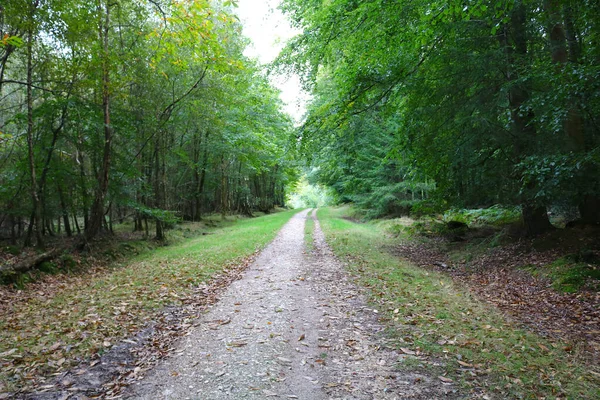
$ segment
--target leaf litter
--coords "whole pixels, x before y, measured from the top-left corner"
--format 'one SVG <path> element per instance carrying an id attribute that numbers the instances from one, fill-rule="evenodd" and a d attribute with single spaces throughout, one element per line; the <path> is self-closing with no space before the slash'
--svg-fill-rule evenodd
<path id="1" fill-rule="evenodd" d="M 554 232 L 542 237 L 531 239 L 523 238 L 515 242 L 487 249 L 484 253 L 471 255 L 469 260 L 452 261 L 448 255 L 448 243 L 443 237 L 422 242 L 406 241 L 388 249 L 392 253 L 408 260 L 415 265 L 436 270 L 449 275 L 457 282 L 468 287 L 477 297 L 499 308 L 514 320 L 526 326 L 533 331 L 547 337 L 567 351 L 576 351 L 579 359 L 600 367 L 600 291 L 584 290 L 574 293 L 557 292 L 552 286 L 550 281 L 542 276 L 534 276 L 521 268 L 526 265 L 543 267 L 568 254 L 575 253 L 583 248 L 590 249 L 600 256 L 600 242 L 597 235 L 590 235 L 584 231 L 571 230 L 564 235 L 572 236 L 566 240 L 560 232 Z M 553 245 L 535 246 L 539 242 L 549 242 Z M 547 347 L 542 345 L 541 349 L 548 351 Z"/>
<path id="2" fill-rule="evenodd" d="M 94 353 L 90 360 L 71 360 L 67 369 L 58 368 L 67 362 L 67 358 L 62 358 L 52 363 L 57 366 L 58 372 L 53 373 L 49 378 L 39 377 L 21 390 L 11 394 L 10 398 L 31 400 L 36 399 L 56 400 L 68 397 L 70 399 L 103 398 L 112 399 L 121 398 L 124 390 L 127 386 L 143 378 L 147 372 L 163 358 L 175 351 L 177 341 L 189 333 L 193 327 L 198 315 L 205 311 L 208 306 L 218 301 L 219 296 L 233 281 L 241 278 L 243 270 L 247 268 L 258 254 L 256 251 L 252 256 L 246 258 L 240 262 L 227 264 L 223 270 L 207 282 L 195 288 L 190 296 L 180 298 L 182 306 L 167 306 L 149 321 L 145 327 L 133 336 L 115 340 L 115 345 L 106 339 L 102 344 L 107 351 Z M 50 346 L 50 351 L 56 351 L 64 345 L 59 341 Z M 228 324 L 227 320 L 213 321 L 218 325 Z M 5 352 L 7 356 L 15 354 L 17 349 Z M 98 317 L 93 313 L 90 318 Z M 7 360 L 0 354 L 0 359 Z M 30 368 L 35 371 L 35 364 Z"/>

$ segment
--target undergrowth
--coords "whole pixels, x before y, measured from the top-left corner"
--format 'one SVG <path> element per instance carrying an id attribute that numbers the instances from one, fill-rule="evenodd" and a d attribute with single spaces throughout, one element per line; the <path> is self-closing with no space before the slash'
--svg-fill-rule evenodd
<path id="1" fill-rule="evenodd" d="M 522 268 L 534 275 L 550 279 L 555 290 L 568 293 L 576 293 L 583 289 L 595 291 L 600 291 L 600 259 L 593 252 L 583 252 L 562 257 L 549 264 L 541 266 L 527 265 Z"/>
<path id="2" fill-rule="evenodd" d="M 502 398 L 553 398 L 586 399 L 597 398 L 600 388 L 599 373 L 588 368 L 564 350 L 561 343 L 551 342 L 533 333 L 520 329 L 504 318 L 497 310 L 474 299 L 467 290 L 455 285 L 451 279 L 443 274 L 422 269 L 401 260 L 385 251 L 398 239 L 385 233 L 378 223 L 356 224 L 343 218 L 349 209 L 320 209 L 319 216 L 328 242 L 338 256 L 347 263 L 362 285 L 369 288 L 371 301 L 379 306 L 383 321 L 388 322 L 388 333 L 411 361 L 403 365 L 419 366 L 450 379 L 474 394 L 481 391 L 494 392 Z"/>
<path id="3" fill-rule="evenodd" d="M 469 225 L 490 225 L 499 226 L 519 222 L 521 218 L 521 212 L 520 207 L 504 207 L 497 205 L 488 208 L 472 209 L 454 209 L 446 211 L 443 216 L 443 221 L 457 221 L 465 223 Z"/>

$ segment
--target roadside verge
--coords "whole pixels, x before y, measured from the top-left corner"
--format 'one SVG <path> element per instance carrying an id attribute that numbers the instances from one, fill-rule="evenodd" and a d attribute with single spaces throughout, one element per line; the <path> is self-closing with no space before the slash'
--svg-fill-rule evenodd
<path id="1" fill-rule="evenodd" d="M 451 278 L 441 273 L 419 268 L 387 252 L 393 240 L 374 224 L 358 224 L 344 218 L 347 208 L 319 210 L 319 218 L 328 242 L 336 255 L 345 263 L 360 285 L 368 288 L 370 301 L 379 308 L 382 322 L 387 323 L 387 335 L 394 340 L 397 348 L 408 356 L 398 368 L 426 369 L 432 371 L 444 382 L 455 382 L 471 391 L 472 397 L 489 398 L 495 394 L 503 398 L 596 398 L 600 390 L 600 374 L 562 350 L 562 346 L 520 328 L 503 316 L 498 310 L 475 299 L 468 291 L 454 284 Z"/>

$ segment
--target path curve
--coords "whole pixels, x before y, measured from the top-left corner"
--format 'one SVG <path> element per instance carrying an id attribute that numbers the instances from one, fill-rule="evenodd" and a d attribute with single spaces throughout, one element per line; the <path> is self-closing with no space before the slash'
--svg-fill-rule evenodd
<path id="1" fill-rule="evenodd" d="M 403 356 L 385 347 L 385 340 L 380 333 L 383 328 L 372 308 L 368 307 L 362 295 L 327 245 L 314 211 L 306 210 L 295 215 L 249 268 L 200 319 L 197 328 L 182 340 L 177 351 L 151 371 L 126 394 L 125 398 L 148 399 L 298 399 L 309 400 L 332 399 L 410 399 L 456 398 L 454 389 L 422 374 L 395 371 L 394 366 Z M 304 243 L 304 229 L 306 218 L 315 219 L 314 252 L 306 255 Z"/>

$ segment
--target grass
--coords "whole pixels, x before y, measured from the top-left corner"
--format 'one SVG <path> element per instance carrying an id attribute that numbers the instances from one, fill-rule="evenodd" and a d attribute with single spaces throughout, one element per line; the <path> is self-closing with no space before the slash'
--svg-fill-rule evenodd
<path id="1" fill-rule="evenodd" d="M 311 211 L 308 218 L 306 220 L 305 225 L 304 240 L 306 251 L 311 254 L 314 249 L 314 241 L 313 237 L 314 229 L 314 220 L 309 216 L 313 213 Z"/>
<path id="2" fill-rule="evenodd" d="M 541 276 L 550 279 L 555 290 L 568 293 L 576 293 L 585 288 L 589 290 L 600 291 L 600 261 L 594 255 L 588 256 L 585 254 L 574 254 L 559 258 L 550 264 L 542 266 L 527 265 L 522 268 L 528 271 L 535 276 Z"/>
<path id="3" fill-rule="evenodd" d="M 403 261 L 386 251 L 397 239 L 387 234 L 378 223 L 356 224 L 343 218 L 348 208 L 327 209 L 319 210 L 320 220 L 328 242 L 336 254 L 347 263 L 362 285 L 369 288 L 371 301 L 380 307 L 383 320 L 388 322 L 388 333 L 399 347 L 427 356 L 406 359 L 404 368 L 420 367 L 433 370 L 434 374 L 447 376 L 467 390 L 494 392 L 502 398 L 546 399 L 551 398 L 587 399 L 597 398 L 600 393 L 600 375 L 572 357 L 560 343 L 553 343 L 537 335 L 518 328 L 508 321 L 495 309 L 476 300 L 465 290 L 455 285 L 450 278 L 442 274 L 422 269 Z"/>
<path id="4" fill-rule="evenodd" d="M 487 225 L 502 226 L 508 224 L 520 222 L 521 216 L 521 211 L 519 207 L 513 207 L 509 208 L 496 205 L 488 208 L 478 209 L 473 209 L 449 210 L 445 212 L 443 217 L 444 221 L 457 221 L 465 223 L 469 225 Z"/>
<path id="5" fill-rule="evenodd" d="M 153 319 L 157 312 L 166 306 L 181 304 L 197 285 L 209 279 L 228 265 L 239 263 L 270 242 L 283 225 L 297 211 L 286 211 L 255 218 L 232 222 L 228 226 L 208 229 L 210 234 L 181 240 L 177 243 L 135 256 L 125 265 L 117 266 L 95 276 L 85 276 L 70 280 L 66 276 L 64 287 L 54 293 L 42 293 L 26 302 L 14 304 L 0 320 L 0 392 L 19 388 L 28 380 L 40 375 L 45 376 L 58 373 L 73 365 L 80 359 L 102 352 L 120 340 L 136 332 Z"/>

